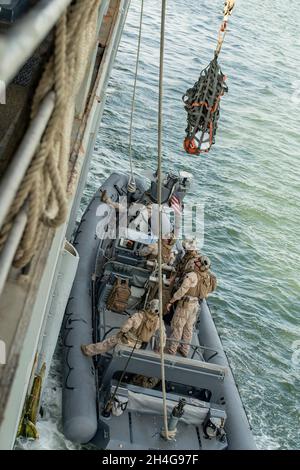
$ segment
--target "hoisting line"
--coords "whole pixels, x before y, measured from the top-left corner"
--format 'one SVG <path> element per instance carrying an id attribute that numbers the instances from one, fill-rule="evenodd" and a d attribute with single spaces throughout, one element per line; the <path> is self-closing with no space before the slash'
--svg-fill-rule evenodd
<path id="1" fill-rule="evenodd" d="M 164 435 L 167 440 L 169 440 L 168 426 L 168 418 L 166 394 L 165 371 L 164 348 L 164 332 L 163 309 L 162 310 L 163 302 L 163 287 L 162 264 L 162 142 L 163 120 L 163 87 L 164 65 L 165 34 L 166 12 L 166 0 L 162 0 L 161 21 L 160 52 L 159 77 L 159 92 L 158 115 L 158 167 L 157 171 L 158 185 L 159 224 L 158 256 L 159 291 L 159 308 L 160 330 L 160 346 L 161 368 L 161 380 L 162 386 L 163 406 L 164 428 Z"/>
<path id="2" fill-rule="evenodd" d="M 133 92 L 132 102 L 131 109 L 130 126 L 129 133 L 129 149 L 130 171 L 130 176 L 129 185 L 133 185 L 135 191 L 135 185 L 133 173 L 132 149 L 132 140 L 133 126 L 133 122 L 135 107 L 136 92 L 139 63 L 141 46 L 142 30 L 143 19 L 144 5 L 144 0 L 141 0 L 140 22 L 139 27 L 138 45 L 137 49 L 136 64 L 134 81 Z"/>
<path id="3" fill-rule="evenodd" d="M 231 15 L 235 5 L 235 0 L 226 0 L 225 2 L 224 9 L 224 13 L 223 21 L 220 28 L 219 32 L 218 39 L 217 47 L 215 52 L 215 56 L 218 57 L 221 51 L 227 32 L 227 24 L 228 20 Z"/>

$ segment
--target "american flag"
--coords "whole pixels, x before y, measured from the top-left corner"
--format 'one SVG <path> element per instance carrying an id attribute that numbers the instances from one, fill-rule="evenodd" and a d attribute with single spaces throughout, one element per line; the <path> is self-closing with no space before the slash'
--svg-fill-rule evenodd
<path id="1" fill-rule="evenodd" d="M 176 213 L 180 215 L 181 215 L 182 210 L 181 209 L 181 202 L 179 198 L 175 195 L 172 195 L 172 196 L 170 200 L 170 205 L 174 211 Z"/>

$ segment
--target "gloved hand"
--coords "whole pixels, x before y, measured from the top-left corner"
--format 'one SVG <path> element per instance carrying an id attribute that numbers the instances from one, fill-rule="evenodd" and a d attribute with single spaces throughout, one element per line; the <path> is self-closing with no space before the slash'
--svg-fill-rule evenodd
<path id="1" fill-rule="evenodd" d="M 118 340 L 122 341 L 126 339 L 126 333 L 121 330 L 117 333 L 117 336 Z"/>

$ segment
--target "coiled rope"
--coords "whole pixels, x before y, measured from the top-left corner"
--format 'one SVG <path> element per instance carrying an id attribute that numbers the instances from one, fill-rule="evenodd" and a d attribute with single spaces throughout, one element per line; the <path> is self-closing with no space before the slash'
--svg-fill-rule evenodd
<path id="1" fill-rule="evenodd" d="M 128 192 L 135 192 L 136 188 L 133 172 L 132 146 L 133 123 L 135 108 L 136 89 L 140 57 L 141 44 L 142 32 L 143 19 L 144 5 L 144 0 L 141 0 L 140 20 L 139 23 L 138 45 L 137 49 L 136 64 L 134 80 L 133 93 L 131 109 L 130 125 L 129 132 L 129 149 L 130 171 L 130 177 L 128 185 Z"/>
<path id="2" fill-rule="evenodd" d="M 28 216 L 28 221 L 14 261 L 15 267 L 23 267 L 28 264 L 37 250 L 41 241 L 43 227 L 57 228 L 66 220 L 68 209 L 68 195 L 67 191 L 68 169 L 71 141 L 71 136 L 75 113 L 75 101 L 85 76 L 92 48 L 96 46 L 96 38 L 98 11 L 101 0 L 90 0 L 86 2 L 76 0 L 60 18 L 55 28 L 54 51 L 46 66 L 38 87 L 33 101 L 31 118 L 34 118 L 42 101 L 51 90 L 55 90 L 55 107 L 38 149 L 28 169 L 0 233 L 0 250 L 2 249 L 18 213 L 26 205 Z"/>

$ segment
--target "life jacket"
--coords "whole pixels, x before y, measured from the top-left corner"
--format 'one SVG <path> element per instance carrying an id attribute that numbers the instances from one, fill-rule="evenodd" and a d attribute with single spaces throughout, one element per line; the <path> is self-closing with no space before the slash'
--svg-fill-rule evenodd
<path id="1" fill-rule="evenodd" d="M 193 155 L 198 155 L 200 154 L 200 150 L 195 139 L 193 139 L 186 137 L 184 140 L 184 141 L 183 145 L 186 152 Z"/>
<path id="2" fill-rule="evenodd" d="M 203 272 L 199 271 L 194 272 L 196 273 L 198 280 L 196 287 L 192 287 L 187 291 L 186 296 L 195 297 L 202 299 L 207 298 L 209 294 L 215 290 L 216 286 L 216 277 L 209 271 L 207 271 Z"/>
<path id="3" fill-rule="evenodd" d="M 116 278 L 116 281 L 109 295 L 106 305 L 108 309 L 119 313 L 124 311 L 127 307 L 129 298 L 131 294 L 131 291 L 129 287 L 129 281 L 124 279 Z"/>
<path id="4" fill-rule="evenodd" d="M 177 268 L 177 272 L 176 281 L 174 281 L 173 286 L 173 293 L 179 289 L 182 282 L 187 273 L 189 272 L 186 267 L 187 267 L 188 262 L 195 258 L 194 254 L 193 256 L 191 252 L 192 251 L 187 251 L 183 257 L 179 262 Z"/>
<path id="5" fill-rule="evenodd" d="M 131 335 L 136 337 L 139 341 L 143 342 L 148 343 L 154 335 L 157 329 L 158 325 L 158 316 L 150 311 L 148 310 L 144 310 L 144 317 L 140 325 L 137 329 L 134 329 L 130 330 Z"/>

